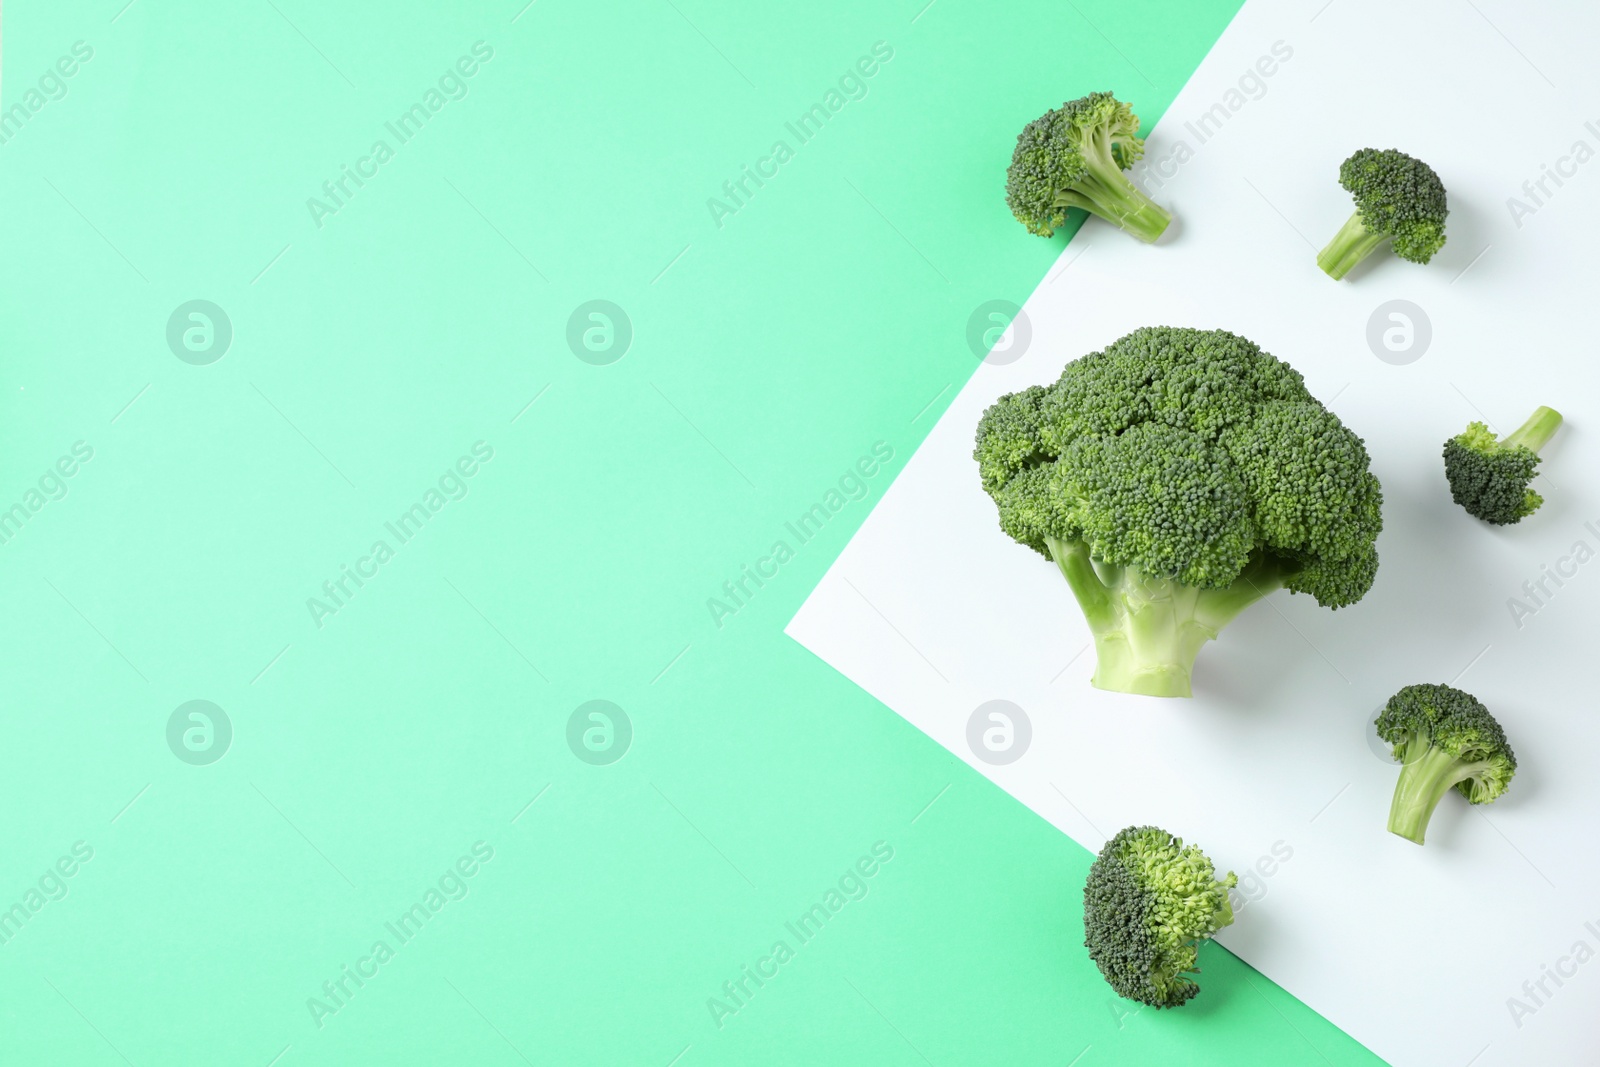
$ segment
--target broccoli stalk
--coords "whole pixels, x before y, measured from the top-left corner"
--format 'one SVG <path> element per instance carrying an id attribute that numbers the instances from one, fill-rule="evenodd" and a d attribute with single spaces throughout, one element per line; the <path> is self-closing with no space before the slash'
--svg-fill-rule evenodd
<path id="1" fill-rule="evenodd" d="M 1387 234 L 1370 232 L 1362 221 L 1361 214 L 1357 210 L 1344 224 L 1329 243 L 1317 256 L 1317 264 L 1334 280 L 1342 280 L 1349 271 L 1363 260 L 1388 238 Z"/>
<path id="2" fill-rule="evenodd" d="M 1446 793 L 1461 782 L 1474 778 L 1489 767 L 1488 760 L 1465 762 L 1451 753 L 1432 747 L 1426 739 L 1417 739 L 1405 745 L 1404 764 L 1393 796 L 1388 823 L 1388 831 L 1420 845 L 1424 843 L 1425 832 L 1435 808 Z"/>
<path id="3" fill-rule="evenodd" d="M 1105 219 L 1146 242 L 1154 242 L 1166 230 L 1172 216 L 1143 193 L 1123 173 L 1143 155 L 1144 141 L 1137 136 L 1139 122 L 1129 106 L 1108 93 L 1093 93 L 1054 110 L 1029 123 L 1019 135 L 1007 176 L 1006 199 L 1015 217 L 1033 233 L 1048 237 L 1065 222 L 1067 209 L 1079 209 Z"/>
<path id="4" fill-rule="evenodd" d="M 1126 177 L 1116 158 L 1113 139 L 1105 126 L 1096 126 L 1085 132 L 1077 144 L 1087 170 L 1070 187 L 1056 190 L 1053 205 L 1078 208 L 1112 222 L 1147 243 L 1156 241 L 1170 224 L 1172 215 L 1148 197 Z"/>
<path id="5" fill-rule="evenodd" d="M 1510 448 L 1524 447 L 1536 453 L 1552 438 L 1563 422 L 1563 415 L 1548 406 L 1540 406 L 1522 425 L 1502 442 L 1502 446 Z"/>
<path id="6" fill-rule="evenodd" d="M 1425 833 L 1438 803 L 1453 787 L 1473 804 L 1490 803 L 1506 791 L 1518 765 L 1502 728 L 1483 704 L 1470 694 L 1446 685 L 1420 684 L 1405 687 L 1389 700 L 1376 722 L 1378 735 L 1393 746 L 1393 755 L 1403 763 L 1393 796 L 1388 823 L 1389 831 L 1421 846 Z"/>
<path id="7" fill-rule="evenodd" d="M 1147 696 L 1190 697 L 1192 668 L 1200 648 L 1247 607 L 1282 586 L 1289 572 L 1284 566 L 1263 556 L 1254 560 L 1229 586 L 1213 589 L 1196 588 L 1146 574 L 1138 568 L 1093 563 L 1085 544 L 1048 536 L 1044 540 L 1083 611 L 1095 643 L 1098 664 L 1090 683 L 1098 688 Z"/>

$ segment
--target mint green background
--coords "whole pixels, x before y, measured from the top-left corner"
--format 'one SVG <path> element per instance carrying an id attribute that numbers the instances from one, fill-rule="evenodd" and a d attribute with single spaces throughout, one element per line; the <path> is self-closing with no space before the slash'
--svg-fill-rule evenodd
<path id="1" fill-rule="evenodd" d="M 1153 122 L 1227 23 L 1233 0 L 1058 4 L 901 0 L 785 7 L 678 0 L 409 3 L 11 0 L 4 10 L 4 104 L 15 104 L 78 39 L 95 55 L 1 150 L 5 361 L 0 507 L 9 506 L 79 439 L 95 456 L 0 552 L 7 770 L 1 781 L 0 909 L 81 839 L 95 855 L 0 951 L 0 1062 L 81 1064 L 774 1064 L 1370 1064 L 1361 1047 L 1215 945 L 1205 951 L 1204 995 L 1185 1011 L 1128 1013 L 1082 952 L 1078 894 L 1090 855 L 784 636 L 781 629 L 976 365 L 964 339 L 968 314 L 984 300 L 1023 300 L 1062 246 L 1027 236 L 1003 209 L 1002 169 L 1019 124 L 1064 98 L 1112 86 Z M 495 459 L 320 630 L 305 603 L 479 439 Z M 895 56 L 738 214 L 716 227 L 705 202 L 880 39 Z M 705 1004 L 878 840 L 895 858 L 721 1030 Z M 306 202 L 479 39 L 495 56 L 337 215 L 314 226 Z M 715 626 L 705 603 L 880 439 L 895 458 L 736 615 Z M 320 1030 L 305 1003 L 480 839 L 495 857 Z M 627 357 L 608 367 L 581 363 L 564 344 L 568 313 L 594 297 L 623 305 L 636 331 Z M 564 742 L 568 714 L 594 697 L 617 701 L 633 720 L 633 748 L 610 767 L 580 763 Z M 226 308 L 235 339 L 220 363 L 191 367 L 165 347 L 168 314 L 195 297 Z M 166 717 L 196 697 L 226 709 L 236 737 L 219 763 L 190 767 L 166 748 Z"/>

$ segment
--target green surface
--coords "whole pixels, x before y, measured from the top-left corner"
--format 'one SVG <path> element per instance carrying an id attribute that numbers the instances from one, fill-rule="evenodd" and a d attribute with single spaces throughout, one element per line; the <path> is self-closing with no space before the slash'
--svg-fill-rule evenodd
<path id="1" fill-rule="evenodd" d="M 5 367 L 0 508 L 20 504 L 0 551 L 8 751 L 0 898 L 23 905 L 0 950 L 0 1062 L 83 1064 L 1097 1064 L 1372 1063 L 1358 1045 L 1213 945 L 1199 1000 L 1180 1013 L 1132 1012 L 1103 986 L 1081 947 L 1080 888 L 1091 856 L 781 634 L 780 630 L 975 366 L 964 331 L 982 301 L 1024 299 L 1062 245 L 1026 235 L 1001 205 L 1003 166 L 1019 125 L 1068 96 L 1114 86 L 1153 122 L 1228 21 L 1231 0 L 986 6 L 955 0 L 790 7 L 689 1 L 376 3 L 13 0 L 4 11 L 4 104 L 39 104 L 3 132 Z M 573 308 L 599 298 L 627 309 L 632 347 L 609 366 L 578 360 L 564 340 Z M 609 766 L 580 761 L 566 742 L 573 710 L 597 698 L 626 709 L 632 747 Z M 231 746 L 215 763 L 185 763 L 168 744 L 168 718 L 191 700 L 214 701 L 232 722 Z M 191 299 L 220 305 L 233 333 L 221 360 L 192 364 L 168 348 L 168 317 Z M 807 144 L 784 131 L 880 41 L 893 53 Z M 386 130 L 481 40 L 492 51 L 405 143 Z M 804 545 L 785 530 L 878 443 L 892 457 L 843 487 L 838 513 Z M 719 1028 L 706 1004 L 782 939 L 793 953 Z M 706 202 L 785 137 L 792 152 L 735 213 L 716 220 Z M 785 930 L 863 857 L 872 875 L 805 944 Z M 777 571 L 719 628 L 706 603 L 747 564 Z M 368 573 L 329 613 L 307 605 L 345 566 Z M 345 166 L 369 174 L 340 204 L 307 205 Z M 385 527 L 417 503 L 438 505 L 404 542 Z M 404 942 L 387 927 L 419 902 L 428 917 Z M 49 74 L 80 40 L 93 54 L 58 82 Z"/>

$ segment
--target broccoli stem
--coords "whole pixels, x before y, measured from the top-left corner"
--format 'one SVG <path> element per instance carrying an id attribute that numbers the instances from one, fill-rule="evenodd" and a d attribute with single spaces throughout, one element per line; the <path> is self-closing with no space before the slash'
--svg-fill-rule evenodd
<path id="1" fill-rule="evenodd" d="M 1056 201 L 1059 205 L 1079 208 L 1107 220 L 1146 242 L 1155 242 L 1171 222 L 1171 214 L 1150 199 L 1126 177 L 1116 161 L 1111 142 L 1101 130 L 1081 143 L 1081 153 L 1088 166 L 1088 173 L 1070 189 L 1057 191 Z"/>
<path id="2" fill-rule="evenodd" d="M 1420 755 L 1414 755 L 1412 750 L 1427 743 L 1422 739 L 1408 747 L 1393 798 L 1388 823 L 1388 831 L 1422 846 L 1431 816 L 1440 800 L 1455 784 L 1479 774 L 1487 765 L 1483 763 L 1465 763 L 1444 751 L 1429 745 Z"/>
<path id="3" fill-rule="evenodd" d="M 1529 418 L 1526 422 L 1503 441 L 1502 445 L 1506 447 L 1525 447 L 1537 454 L 1540 450 L 1551 438 L 1563 422 L 1562 414 L 1547 406 L 1540 406 Z"/>
<path id="4" fill-rule="evenodd" d="M 1387 235 L 1371 233 L 1363 224 L 1359 212 L 1354 213 L 1317 257 L 1317 264 L 1334 280 L 1342 280 L 1350 270 L 1368 256 L 1386 239 Z"/>
<path id="5" fill-rule="evenodd" d="M 1136 568 L 1095 563 L 1083 542 L 1046 538 L 1049 549 L 1082 608 L 1095 642 L 1098 663 L 1090 683 L 1098 688 L 1141 695 L 1191 697 L 1191 672 L 1199 649 L 1248 606 L 1281 586 L 1287 574 L 1282 565 L 1264 558 L 1253 561 L 1230 586 L 1207 590 L 1144 574 Z"/>

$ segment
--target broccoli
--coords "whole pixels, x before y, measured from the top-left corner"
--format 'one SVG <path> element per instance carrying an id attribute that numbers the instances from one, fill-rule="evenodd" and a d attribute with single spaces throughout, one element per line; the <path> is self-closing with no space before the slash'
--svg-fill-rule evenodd
<path id="1" fill-rule="evenodd" d="M 1084 891 L 1085 945 L 1105 979 L 1120 996 L 1159 1008 L 1181 1006 L 1199 992 L 1199 986 L 1185 974 L 1197 972 L 1198 945 L 1234 921 L 1228 890 L 1238 883 L 1232 872 L 1219 882 L 1212 863 L 1197 846 L 1188 846 L 1162 829 L 1146 826 L 1125 828 L 1106 844 L 1091 867 Z"/>
<path id="2" fill-rule="evenodd" d="M 1515 524 L 1535 511 L 1543 504 L 1543 496 L 1527 487 L 1540 461 L 1539 450 L 1551 439 L 1563 421 L 1559 412 L 1541 405 L 1523 425 L 1502 441 L 1482 422 L 1471 422 L 1464 432 L 1445 442 L 1443 453 L 1445 470 L 1454 502 L 1479 519 L 1496 525 Z"/>
<path id="3" fill-rule="evenodd" d="M 1340 184 L 1354 196 L 1357 210 L 1317 257 L 1318 266 L 1337 281 L 1375 250 L 1385 239 L 1393 238 L 1393 252 L 1404 260 L 1426 264 L 1445 243 L 1445 220 L 1448 213 L 1446 191 L 1437 174 L 1425 163 L 1397 150 L 1367 149 L 1358 150 L 1340 166 Z"/>
<path id="4" fill-rule="evenodd" d="M 1491 803 L 1506 791 L 1518 765 L 1501 726 L 1480 701 L 1466 692 L 1441 684 L 1420 684 L 1404 687 L 1389 700 L 1375 722 L 1378 735 L 1393 746 L 1394 757 L 1403 763 L 1388 819 L 1388 831 L 1421 845 L 1434 808 L 1452 785 L 1473 804 Z"/>
<path id="5" fill-rule="evenodd" d="M 1156 696 L 1190 696 L 1192 664 L 1200 647 L 1246 607 L 1282 586 L 1334 608 L 1355 603 L 1368 591 L 1376 575 L 1381 493 L 1362 441 L 1308 392 L 1299 373 L 1242 337 L 1226 332 L 1151 326 L 1125 336 L 1105 349 L 1068 363 L 1056 383 L 1003 396 L 985 412 L 977 428 L 975 452 L 982 484 L 997 505 L 1001 531 L 1056 563 L 1084 612 L 1099 659 L 1091 684 L 1103 689 Z"/>
<path id="6" fill-rule="evenodd" d="M 1149 199 L 1122 172 L 1143 156 L 1144 142 L 1138 135 L 1139 121 L 1129 106 L 1108 93 L 1092 93 L 1048 112 L 1026 125 L 1018 138 L 1007 174 L 1006 201 L 1015 216 L 1032 233 L 1048 237 L 1065 222 L 1067 209 L 1077 208 L 1105 219 L 1148 243 L 1157 240 L 1171 221 L 1171 214 Z"/>

